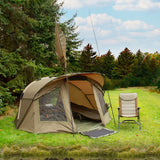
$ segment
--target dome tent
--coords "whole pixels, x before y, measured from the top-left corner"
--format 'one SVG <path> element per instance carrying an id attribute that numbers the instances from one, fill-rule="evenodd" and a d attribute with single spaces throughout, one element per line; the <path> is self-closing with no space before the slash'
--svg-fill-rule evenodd
<path id="1" fill-rule="evenodd" d="M 22 130 L 35 133 L 63 132 L 67 132 L 74 133 L 80 131 L 76 123 L 77 118 L 80 122 L 83 117 L 90 121 L 99 122 L 104 126 L 111 120 L 110 116 L 104 100 L 102 89 L 104 82 L 103 76 L 98 73 L 73 73 L 57 77 L 46 77 L 31 83 L 24 89 L 23 94 L 20 100 L 19 109 L 18 113 L 16 117 L 15 122 L 16 128 Z"/>

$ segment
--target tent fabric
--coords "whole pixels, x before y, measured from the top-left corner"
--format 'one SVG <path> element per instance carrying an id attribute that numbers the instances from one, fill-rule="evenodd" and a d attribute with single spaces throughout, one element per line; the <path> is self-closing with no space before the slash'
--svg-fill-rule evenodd
<path id="1" fill-rule="evenodd" d="M 106 126 L 107 123 L 110 123 L 108 122 L 112 119 L 111 118 L 108 111 L 105 113 L 104 114 L 104 110 L 101 109 L 104 107 L 106 106 L 104 106 L 105 104 L 104 98 L 102 99 L 103 98 L 100 99 L 98 98 L 102 96 L 103 93 L 102 92 L 100 93 L 100 91 L 97 87 L 93 86 L 93 91 L 94 93 L 97 106 L 101 119 L 104 126 Z M 98 97 L 98 94 L 102 94 L 101 95 L 101 96 L 99 95 Z"/>
<path id="2" fill-rule="evenodd" d="M 66 39 L 63 32 L 62 31 L 56 21 L 55 22 L 55 46 L 56 54 L 59 60 L 61 65 L 66 68 L 67 63 L 66 58 Z"/>
<path id="3" fill-rule="evenodd" d="M 71 103 L 71 108 L 73 113 L 79 113 L 79 116 L 82 115 L 88 118 L 90 118 L 94 120 L 101 120 L 100 116 L 97 110 L 90 109 L 82 106 L 76 105 L 78 104 Z"/>
<path id="4" fill-rule="evenodd" d="M 98 73 L 72 73 L 74 74 L 69 74 L 57 77 L 45 77 L 39 80 L 34 81 L 27 86 L 23 92 L 23 95 L 20 101 L 19 110 L 15 122 L 16 128 L 30 132 L 37 133 L 60 132 L 67 132 L 74 133 L 79 131 L 75 123 L 75 114 L 77 119 L 83 116 L 84 117 L 89 119 L 93 121 L 97 121 L 97 123 L 101 122 L 105 126 L 110 120 L 110 116 L 108 110 L 104 108 L 105 106 L 105 102 L 103 96 L 102 89 L 104 82 L 104 78 Z M 68 80 L 65 79 L 68 78 Z"/>

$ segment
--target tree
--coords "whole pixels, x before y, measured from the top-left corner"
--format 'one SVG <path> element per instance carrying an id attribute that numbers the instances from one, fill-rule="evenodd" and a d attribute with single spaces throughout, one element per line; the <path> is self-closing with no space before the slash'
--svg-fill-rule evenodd
<path id="1" fill-rule="evenodd" d="M 94 52 L 92 47 L 91 44 L 87 44 L 87 46 L 85 46 L 81 54 L 80 58 L 80 62 L 81 70 L 87 72 L 93 71 L 95 70 L 95 66 L 96 52 Z"/>
<path id="2" fill-rule="evenodd" d="M 47 1 L 42 0 L 36 1 L 30 1 L 32 0 L 20 2 L 15 4 L 14 1 L 5 0 L 7 1 L 2 1 L 1 9 L 3 14 L 2 15 L 5 22 L 1 24 L 2 35 L 1 36 L 2 43 L 1 47 L 6 49 L 10 52 L 13 52 L 18 51 L 22 58 L 28 60 L 34 60 L 36 64 L 40 64 L 40 63 L 46 66 L 50 66 L 50 67 L 55 63 L 57 63 L 56 56 L 53 51 L 54 51 L 54 20 L 56 16 L 60 15 L 59 12 L 59 7 L 57 3 L 56 5 L 56 1 L 47 0 Z"/>
<path id="3" fill-rule="evenodd" d="M 1 47 L 6 49 L 10 52 L 18 51 L 22 58 L 28 60 L 34 60 L 36 64 L 41 64 L 47 67 L 55 67 L 58 63 L 56 54 L 55 53 L 55 19 L 57 20 L 65 34 L 67 42 L 67 46 L 66 49 L 67 55 L 69 62 L 74 63 L 77 58 L 77 49 L 82 41 L 78 39 L 79 33 L 75 33 L 76 27 L 74 21 L 75 15 L 67 21 L 60 23 L 60 17 L 64 15 L 64 13 L 60 11 L 62 4 L 58 4 L 56 0 L 30 0 L 20 1 L 12 0 L 14 1 L 7 0 L 3 0 L 0 4 L 1 10 L 1 14 L 0 12 L 1 19 L 0 23 L 1 29 L 0 39 L 2 43 L 0 43 Z"/>
<path id="4" fill-rule="evenodd" d="M 102 72 L 100 73 L 106 74 L 104 75 L 111 79 L 112 77 L 112 72 L 114 67 L 115 61 L 115 59 L 110 50 L 109 50 L 105 55 L 101 56 L 102 61 L 101 59 L 102 66 L 101 69 L 102 67 Z"/>
<path id="5" fill-rule="evenodd" d="M 136 86 L 140 86 L 144 85 L 144 81 L 142 79 L 143 75 L 142 64 L 144 57 L 144 55 L 139 49 L 135 55 L 135 57 L 133 67 L 133 74 L 135 83 L 133 84 Z"/>
<path id="6" fill-rule="evenodd" d="M 142 62 L 142 66 L 143 78 L 145 82 L 145 85 L 152 85 L 156 84 L 156 81 L 158 77 L 158 72 L 159 72 L 158 70 L 159 66 L 159 62 L 151 55 L 153 54 L 145 53 L 145 56 Z"/>
<path id="7" fill-rule="evenodd" d="M 81 40 L 78 38 L 79 34 L 79 32 L 76 32 L 77 27 L 74 21 L 74 20 L 77 15 L 75 14 L 72 18 L 67 21 L 65 21 L 65 22 L 61 24 L 62 30 L 64 31 L 66 39 L 66 54 L 68 61 L 68 71 L 73 72 L 81 71 L 80 70 L 79 61 L 80 55 L 80 51 L 78 51 L 78 47 L 82 44 L 82 40 Z"/>
<path id="8" fill-rule="evenodd" d="M 133 69 L 134 57 L 133 53 L 127 48 L 125 48 L 120 54 L 118 57 L 117 62 L 116 60 L 116 65 L 114 69 L 114 74 L 115 78 L 122 78 L 126 77 L 129 73 L 132 73 Z"/>
<path id="9" fill-rule="evenodd" d="M 63 73 L 63 69 L 59 65 L 55 51 L 55 18 L 60 25 L 66 35 L 67 39 L 67 54 L 71 63 L 78 57 L 75 58 L 74 53 L 78 53 L 75 50 L 77 49 L 81 42 L 78 38 L 78 33 L 74 32 L 76 28 L 73 22 L 74 18 L 63 23 L 60 23 L 60 18 L 65 14 L 60 10 L 63 4 L 58 4 L 56 0 L 1 0 L 0 3 L 0 63 L 0 86 L 3 90 L 3 95 L 14 95 L 18 96 L 28 83 L 36 79 L 45 76 L 55 76 Z M 72 58 L 69 57 L 73 57 L 73 61 Z"/>

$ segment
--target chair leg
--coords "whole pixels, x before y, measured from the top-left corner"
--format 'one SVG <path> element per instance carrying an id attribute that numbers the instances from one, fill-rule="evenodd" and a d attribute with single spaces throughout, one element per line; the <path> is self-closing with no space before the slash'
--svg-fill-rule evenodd
<path id="1" fill-rule="evenodd" d="M 141 126 L 140 117 L 139 115 L 138 117 L 139 129 L 140 130 L 141 130 Z"/>
<path id="2" fill-rule="evenodd" d="M 120 107 L 118 107 L 118 130 L 120 130 Z"/>
<path id="3" fill-rule="evenodd" d="M 118 130 L 120 130 L 120 116 L 118 114 Z"/>

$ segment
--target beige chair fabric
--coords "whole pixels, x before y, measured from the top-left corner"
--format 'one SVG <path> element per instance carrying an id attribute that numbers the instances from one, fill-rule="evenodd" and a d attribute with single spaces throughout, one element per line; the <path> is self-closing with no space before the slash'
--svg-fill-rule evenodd
<path id="1" fill-rule="evenodd" d="M 118 130 L 120 126 L 120 124 L 121 124 L 127 121 L 127 122 L 132 121 L 133 121 L 139 125 L 141 130 L 140 116 L 139 113 L 139 109 L 140 109 L 137 105 L 137 93 L 120 93 L 119 96 L 119 105 L 118 112 L 119 110 L 118 115 Z M 128 118 L 132 117 L 136 117 L 138 118 L 137 121 L 133 120 L 125 120 L 121 122 L 120 121 L 120 117 L 124 117 Z"/>

